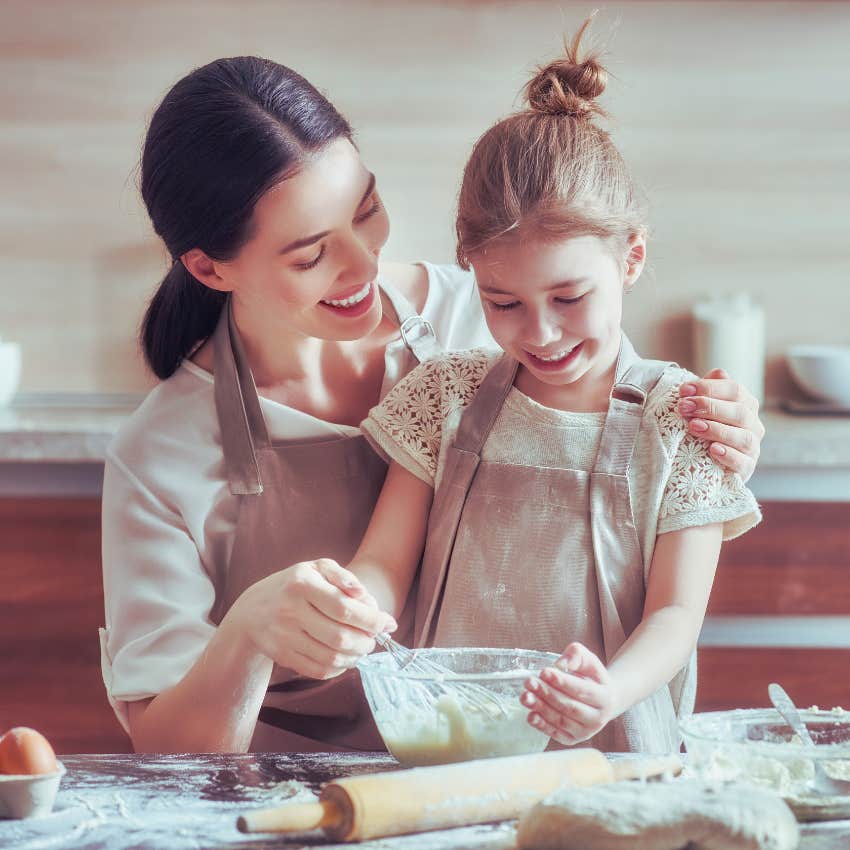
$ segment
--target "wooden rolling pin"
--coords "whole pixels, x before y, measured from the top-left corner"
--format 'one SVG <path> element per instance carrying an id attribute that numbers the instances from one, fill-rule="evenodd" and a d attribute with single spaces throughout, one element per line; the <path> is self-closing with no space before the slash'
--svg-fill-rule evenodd
<path id="1" fill-rule="evenodd" d="M 554 791 L 568 786 L 582 786 L 680 772 L 682 763 L 677 756 L 610 761 L 599 751 L 589 747 L 527 755 L 477 760 L 441 766 L 425 767 L 342 778 L 324 785 L 318 802 L 286 804 L 276 808 L 250 811 L 238 818 L 237 827 L 241 832 L 300 832 L 321 828 L 333 841 L 353 841 L 516 818 Z"/>

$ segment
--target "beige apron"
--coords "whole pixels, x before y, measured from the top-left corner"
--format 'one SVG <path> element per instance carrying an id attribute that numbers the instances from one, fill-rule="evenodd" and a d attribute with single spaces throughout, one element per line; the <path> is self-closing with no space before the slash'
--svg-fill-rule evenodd
<path id="1" fill-rule="evenodd" d="M 213 336 L 215 401 L 221 432 L 225 468 L 231 493 L 240 497 L 239 511 L 229 563 L 215 565 L 216 599 L 211 617 L 217 625 L 243 590 L 274 572 L 300 561 L 326 557 L 345 564 L 353 557 L 367 527 L 386 474 L 386 466 L 361 435 L 316 440 L 279 442 L 270 440 L 252 375 L 228 302 Z M 326 681 L 302 678 L 276 664 L 251 745 L 252 750 L 279 751 L 330 751 L 348 749 L 385 750 L 367 705 L 356 669 Z M 396 314 L 408 352 L 405 371 L 440 351 L 432 328 L 403 297 L 383 286 L 383 296 L 389 315 Z M 412 600 L 399 622 L 412 627 L 413 605 Z"/>
<path id="2" fill-rule="evenodd" d="M 570 641 L 581 641 L 607 664 L 641 620 L 645 596 L 646 572 L 633 516 L 627 476 L 647 397 L 668 364 L 640 359 L 624 335 L 615 380 L 593 470 L 530 467 L 481 460 L 481 452 L 515 378 L 518 362 L 505 355 L 492 368 L 463 415 L 453 444 L 447 448 L 442 477 L 434 499 L 420 578 L 414 637 L 416 645 L 517 647 L 561 652 Z M 679 749 L 677 717 L 693 708 L 695 670 L 694 659 L 672 682 L 607 725 L 589 744 L 607 751 L 665 752 Z"/>

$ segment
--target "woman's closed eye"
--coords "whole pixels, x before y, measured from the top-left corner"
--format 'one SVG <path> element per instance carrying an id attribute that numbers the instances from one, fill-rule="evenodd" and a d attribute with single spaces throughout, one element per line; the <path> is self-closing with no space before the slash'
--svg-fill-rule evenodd
<path id="1" fill-rule="evenodd" d="M 371 205 L 363 212 L 359 214 L 355 219 L 355 223 L 361 223 L 367 220 L 379 212 L 382 208 L 381 200 L 374 194 Z"/>
<path id="2" fill-rule="evenodd" d="M 325 253 L 325 246 L 322 244 L 317 255 L 311 260 L 301 263 L 296 263 L 294 267 L 297 269 L 304 271 L 311 269 L 318 265 Z"/>

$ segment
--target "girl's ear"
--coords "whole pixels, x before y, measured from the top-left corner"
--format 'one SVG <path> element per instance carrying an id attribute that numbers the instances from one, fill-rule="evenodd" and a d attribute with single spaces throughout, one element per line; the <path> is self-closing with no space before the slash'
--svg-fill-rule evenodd
<path id="1" fill-rule="evenodd" d="M 212 289 L 222 292 L 232 291 L 233 287 L 229 284 L 219 275 L 215 261 L 198 248 L 192 249 L 181 256 L 180 260 L 189 273 L 200 282 Z"/>
<path id="2" fill-rule="evenodd" d="M 628 291 L 632 289 L 643 270 L 646 258 L 646 237 L 643 232 L 633 233 L 629 239 L 627 246 L 626 254 L 624 258 L 624 276 L 623 285 L 625 290 Z"/>

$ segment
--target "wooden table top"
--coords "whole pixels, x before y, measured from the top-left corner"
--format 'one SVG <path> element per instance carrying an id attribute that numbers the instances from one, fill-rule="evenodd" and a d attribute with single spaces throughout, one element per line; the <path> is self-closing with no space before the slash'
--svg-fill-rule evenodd
<path id="1" fill-rule="evenodd" d="M 248 809 L 277 806 L 289 799 L 307 799 L 325 782 L 336 777 L 397 768 L 395 760 L 383 753 L 321 754 L 258 753 L 241 755 L 195 754 L 190 755 L 94 754 L 60 757 L 66 768 L 53 813 L 45 818 L 21 820 L 0 820 L 0 847 L 12 850 L 186 850 L 261 850 L 317 847 L 336 848 L 357 846 L 369 850 L 510 850 L 516 846 L 513 822 L 496 823 L 368 841 L 357 845 L 331 844 L 320 832 L 292 838 L 278 835 L 246 835 L 236 830 L 236 818 Z M 805 826 L 801 850 L 837 850 L 850 847 L 850 821 Z"/>

